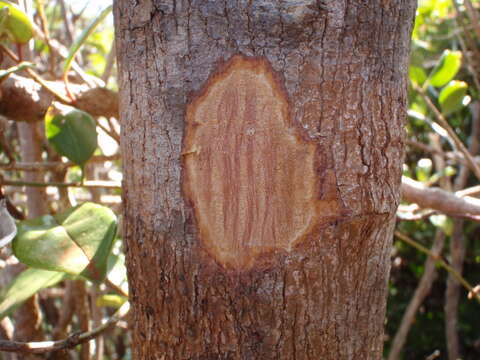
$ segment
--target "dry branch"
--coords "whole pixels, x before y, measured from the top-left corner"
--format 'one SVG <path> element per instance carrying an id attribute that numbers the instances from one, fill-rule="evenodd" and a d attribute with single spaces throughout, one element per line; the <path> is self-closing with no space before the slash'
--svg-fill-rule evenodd
<path id="1" fill-rule="evenodd" d="M 437 188 L 428 188 L 421 183 L 406 177 L 402 177 L 402 196 L 403 200 L 417 204 L 422 208 L 430 208 L 441 212 L 451 216 L 472 218 L 478 220 L 480 219 L 480 199 L 467 196 L 463 197 L 458 197 L 453 193 Z"/>
<path id="2" fill-rule="evenodd" d="M 0 340 L 0 351 L 10 352 L 33 353 L 38 354 L 72 348 L 80 344 L 84 343 L 93 339 L 116 324 L 127 315 L 129 307 L 128 303 L 125 303 L 117 312 L 114 317 L 110 318 L 102 325 L 90 331 L 78 334 L 74 334 L 63 340 L 54 341 L 32 342 L 23 342 Z"/>
<path id="3" fill-rule="evenodd" d="M 35 122 L 43 120 L 45 114 L 48 108 L 55 99 L 53 95 L 38 83 L 31 79 L 14 74 L 0 84 L 0 114 L 10 119 L 17 121 Z M 94 88 L 92 89 L 85 85 L 79 85 L 71 84 L 70 89 L 75 96 L 76 100 L 74 106 L 79 109 L 84 111 L 95 117 L 99 116 L 112 117 L 118 117 L 118 94 L 110 90 L 103 88 Z M 45 81 L 50 88 L 54 89 L 58 93 L 65 94 L 65 90 L 63 82 L 59 81 Z"/>

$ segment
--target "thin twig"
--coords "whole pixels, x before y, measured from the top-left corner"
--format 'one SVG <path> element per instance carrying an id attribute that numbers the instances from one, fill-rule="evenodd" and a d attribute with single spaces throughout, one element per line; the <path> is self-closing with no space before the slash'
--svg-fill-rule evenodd
<path id="1" fill-rule="evenodd" d="M 90 316 L 91 316 L 89 304 L 89 294 L 87 288 L 86 282 L 82 280 L 75 280 L 74 283 L 75 305 L 75 312 L 78 323 L 78 326 L 81 332 L 85 333 L 91 331 Z M 90 343 L 85 341 L 80 347 L 79 356 L 80 360 L 90 360 Z"/>
<path id="2" fill-rule="evenodd" d="M 439 256 L 431 252 L 430 250 L 409 237 L 398 231 L 395 231 L 395 236 L 401 240 L 407 243 L 413 247 L 431 257 L 442 267 L 458 280 L 470 293 L 474 294 L 475 299 L 480 303 L 480 295 L 472 290 L 474 290 L 473 286 L 448 264 Z"/>
<path id="3" fill-rule="evenodd" d="M 44 34 L 44 38 L 45 42 L 48 47 L 50 54 L 49 53 L 49 58 L 50 70 L 51 74 L 55 74 L 55 53 L 52 49 L 49 33 L 48 26 L 48 22 L 45 14 L 44 7 L 44 0 L 36 0 L 37 6 L 38 15 L 39 15 L 42 28 Z"/>
<path id="4" fill-rule="evenodd" d="M 122 189 L 121 185 L 117 182 L 111 181 L 98 181 L 100 180 L 92 181 L 84 181 L 83 183 L 75 182 L 68 183 L 58 182 L 35 182 L 23 181 L 3 180 L 3 185 L 14 186 L 39 187 L 51 187 L 49 186 L 58 187 L 68 187 L 91 188 L 95 188 L 118 189 Z"/>
<path id="5" fill-rule="evenodd" d="M 39 75 L 31 69 L 27 67 L 25 70 L 31 78 L 41 85 L 55 97 L 59 101 L 63 103 L 68 105 L 72 105 L 72 101 L 61 94 L 54 89 L 50 87 L 46 81 Z M 14 61 L 17 63 L 21 62 L 19 58 L 9 49 L 3 45 L 0 44 L 0 49 L 6 54 Z"/>
<path id="6" fill-rule="evenodd" d="M 465 7 L 469 16 L 471 19 L 472 25 L 475 32 L 478 38 L 479 40 L 480 38 L 480 21 L 478 13 L 477 14 L 478 10 L 476 9 L 475 8 L 470 0 L 464 0 Z"/>
<path id="7" fill-rule="evenodd" d="M 5 164 L 0 164 L 0 168 L 4 171 L 54 171 L 70 167 L 77 166 L 76 164 L 70 161 L 63 162 L 49 161 L 47 162 L 17 162 Z M 94 156 L 89 159 L 88 163 L 99 163 L 108 161 L 112 161 L 120 159 L 120 154 L 110 155 L 112 156 L 100 155 Z"/>
<path id="8" fill-rule="evenodd" d="M 100 78 L 104 81 L 105 85 L 107 85 L 107 84 L 112 72 L 113 66 L 115 64 L 115 60 L 116 50 L 115 43 L 113 40 L 111 48 L 106 60 L 106 65 L 103 73 Z"/>
<path id="9" fill-rule="evenodd" d="M 67 14 L 67 12 L 66 5 L 64 0 L 59 0 L 59 2 L 64 23 L 65 32 L 67 40 L 69 47 L 73 42 L 73 34 L 72 36 L 73 30 L 73 26 Z"/>
<path id="10" fill-rule="evenodd" d="M 93 326 L 96 327 L 100 326 L 102 321 L 103 315 L 102 316 L 103 311 L 103 307 L 96 306 L 97 300 L 101 294 L 100 293 L 98 285 L 94 285 L 91 289 L 92 303 L 91 310 L 92 316 Z M 95 338 L 95 344 L 94 348 L 95 354 L 93 357 L 94 360 L 102 360 L 104 357 L 104 346 L 105 344 L 104 339 L 104 335 L 101 335 Z"/>
<path id="11" fill-rule="evenodd" d="M 115 133 L 113 129 L 109 129 L 107 128 L 102 124 L 98 121 L 97 122 L 97 126 L 102 130 L 118 144 L 120 144 L 120 137 L 119 135 Z"/>
<path id="12" fill-rule="evenodd" d="M 445 293 L 445 304 L 444 308 L 445 314 L 445 328 L 447 343 L 448 354 L 450 359 L 456 359 L 460 357 L 460 344 L 458 330 L 458 310 L 460 299 L 460 285 L 452 274 L 449 274 Z M 464 222 L 458 219 L 454 219 L 453 224 L 453 228 L 450 241 L 450 258 L 451 266 L 458 274 L 462 274 L 464 261 L 466 252 L 466 241 L 463 230 Z M 472 122 L 469 149 L 470 153 L 475 154 L 479 151 L 480 121 L 478 103 L 472 104 Z M 464 188 L 467 183 L 470 172 L 467 166 L 463 166 L 455 180 L 454 190 L 459 190 Z"/>
<path id="13" fill-rule="evenodd" d="M 480 178 L 480 168 L 471 154 L 457 135 L 443 115 L 432 102 L 425 92 L 419 86 L 413 85 L 416 91 L 420 94 L 427 105 L 434 114 L 436 120 L 447 132 L 449 136 L 457 148 L 465 157 L 465 159 L 469 167 L 474 173 L 479 180 Z"/>
<path id="14" fill-rule="evenodd" d="M 86 73 L 75 60 L 72 60 L 72 69 L 75 71 L 85 84 L 92 88 L 100 86 L 101 87 L 105 86 L 105 83 L 100 79 L 92 75 Z M 68 49 L 62 44 L 55 39 L 50 39 L 51 52 L 63 59 L 65 59 L 68 55 Z M 36 37 L 40 38 L 42 40 L 46 42 L 45 35 L 41 29 L 33 23 L 33 29 Z"/>
<path id="15" fill-rule="evenodd" d="M 107 278 L 106 278 L 104 282 L 106 286 L 110 289 L 114 291 L 118 294 L 127 298 L 128 298 L 128 293 L 127 293 L 119 286 L 118 286 L 112 282 Z"/>
<path id="16" fill-rule="evenodd" d="M 388 355 L 388 360 L 395 360 L 399 359 L 402 349 L 405 344 L 409 332 L 417 312 L 423 301 L 430 291 L 436 275 L 436 270 L 435 259 L 432 257 L 428 257 L 424 265 L 424 271 L 421 279 L 403 315 L 401 322 L 393 339 L 389 354 Z M 443 248 L 445 239 L 445 234 L 442 230 L 437 229 L 431 249 L 432 255 L 433 253 L 437 259 L 439 257 Z"/>
<path id="17" fill-rule="evenodd" d="M 480 90 L 480 82 L 477 73 L 476 68 L 479 64 L 477 59 L 480 59 L 480 53 L 474 37 L 467 29 L 474 28 L 472 29 L 477 30 L 474 26 L 466 24 L 464 17 L 466 17 L 455 0 L 453 3 L 455 8 L 456 14 L 454 21 L 457 27 L 461 27 L 464 38 L 458 34 L 457 35 L 458 40 L 467 64 L 467 68 L 471 75 L 473 79 L 475 86 Z M 474 54 L 470 54 L 471 51 Z"/>
<path id="18" fill-rule="evenodd" d="M 112 117 L 106 117 L 108 123 L 110 128 L 114 135 L 118 140 L 119 143 L 120 141 L 120 135 L 118 131 L 116 130 L 114 122 Z"/>
<path id="19" fill-rule="evenodd" d="M 114 316 L 109 319 L 102 325 L 90 331 L 78 334 L 72 334 L 66 339 L 55 341 L 31 342 L 21 342 L 0 340 L 0 351 L 11 352 L 34 353 L 38 354 L 73 348 L 80 344 L 84 343 L 93 339 L 115 325 L 127 315 L 129 308 L 129 303 L 127 302 L 116 312 Z"/>
<path id="20" fill-rule="evenodd" d="M 434 360 L 438 358 L 441 354 L 442 353 L 438 350 L 436 350 L 426 358 L 424 359 L 427 360 Z"/>
<path id="21" fill-rule="evenodd" d="M 471 187 L 455 192 L 455 195 L 459 197 L 463 197 L 470 196 L 479 195 L 480 193 L 480 185 L 476 185 L 476 186 Z"/>
<path id="22" fill-rule="evenodd" d="M 407 340 L 407 337 L 416 315 L 421 305 L 430 292 L 437 273 L 437 269 L 435 261 L 432 257 L 427 257 L 423 265 L 424 270 L 421 278 L 416 288 L 402 317 L 400 324 L 394 337 L 392 343 L 388 356 L 388 360 L 397 360 L 400 356 L 403 347 Z M 431 252 L 437 256 L 441 256 L 445 241 L 446 236 L 443 230 L 437 227 L 431 248 Z M 446 165 L 445 158 L 438 154 L 433 154 L 433 160 L 436 171 L 443 172 Z M 441 150 L 440 134 L 430 133 L 429 138 L 432 149 Z M 442 178 L 439 185 L 445 190 L 451 190 L 451 182 L 449 178 Z"/>
<path id="23" fill-rule="evenodd" d="M 427 153 L 434 154 L 436 154 L 444 157 L 449 160 L 457 162 L 462 164 L 466 164 L 465 163 L 464 157 L 459 153 L 454 151 L 445 152 L 434 148 L 428 145 L 418 141 L 411 139 L 406 139 L 406 143 L 408 146 L 415 147 Z"/>
<path id="24" fill-rule="evenodd" d="M 402 177 L 402 183 L 401 187 L 402 195 L 402 199 L 417 204 L 422 208 L 428 208 L 440 211 L 445 214 L 457 217 L 469 215 L 478 218 L 480 215 L 480 199 L 471 197 L 459 197 L 451 192 L 443 190 L 437 187 L 431 188 L 426 187 L 422 183 L 407 177 Z"/>

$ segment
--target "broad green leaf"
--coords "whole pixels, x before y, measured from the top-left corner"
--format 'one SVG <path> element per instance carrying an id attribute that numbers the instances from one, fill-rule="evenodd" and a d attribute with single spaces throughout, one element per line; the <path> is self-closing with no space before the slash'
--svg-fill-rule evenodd
<path id="1" fill-rule="evenodd" d="M 5 1 L 0 1 L 0 8 L 8 8 L 9 14 L 4 23 L 4 29 L 12 38 L 14 42 L 23 44 L 28 42 L 33 36 L 33 29 L 32 24 L 26 14 L 13 4 Z"/>
<path id="2" fill-rule="evenodd" d="M 425 72 L 421 67 L 415 66 L 410 66 L 409 75 L 412 82 L 421 87 L 427 78 L 427 76 Z"/>
<path id="3" fill-rule="evenodd" d="M 12 245 L 15 256 L 22 262 L 33 268 L 63 272 L 74 275 L 80 275 L 97 282 L 104 280 L 107 270 L 107 260 L 111 250 L 116 233 L 117 221 L 115 214 L 108 208 L 92 203 L 84 203 L 84 204 L 70 209 L 63 213 L 52 216 L 47 215 L 34 219 L 22 221 L 17 224 L 18 233 Z"/>
<path id="4" fill-rule="evenodd" d="M 66 74 L 70 68 L 72 61 L 80 48 L 85 42 L 95 29 L 104 19 L 112 10 L 112 4 L 100 12 L 97 17 L 93 19 L 91 23 L 83 30 L 79 37 L 75 40 L 70 49 L 66 59 L 65 60 L 63 72 Z"/>
<path id="5" fill-rule="evenodd" d="M 6 77 L 15 72 L 23 70 L 26 68 L 30 68 L 35 67 L 35 65 L 29 62 L 22 62 L 17 65 L 4 70 L 0 70 L 0 81 L 4 79 Z"/>
<path id="6" fill-rule="evenodd" d="M 83 167 L 86 162 L 93 154 L 97 146 L 97 133 L 95 120 L 88 114 L 79 110 L 73 110 L 66 114 L 58 114 L 54 115 L 49 112 L 45 118 L 45 123 L 46 137 L 55 150 L 60 154 L 66 157 L 75 163 Z"/>
<path id="7" fill-rule="evenodd" d="M 439 97 L 439 101 L 442 111 L 443 115 L 448 115 L 462 108 L 463 106 L 463 101 L 466 94 L 468 88 L 468 84 L 462 81 L 453 80 L 444 87 L 440 93 Z"/>
<path id="8" fill-rule="evenodd" d="M 6 289 L 2 294 L 0 298 L 0 320 L 7 315 L 22 303 L 40 290 L 47 287 L 52 286 L 63 280 L 67 275 L 64 273 L 30 268 L 25 270 L 13 279 Z"/>
<path id="9" fill-rule="evenodd" d="M 445 50 L 442 55 L 437 64 L 432 71 L 429 77 L 429 84 L 430 84 L 436 87 L 442 87 L 454 78 L 460 68 L 462 60 L 462 53 L 458 51 Z"/>

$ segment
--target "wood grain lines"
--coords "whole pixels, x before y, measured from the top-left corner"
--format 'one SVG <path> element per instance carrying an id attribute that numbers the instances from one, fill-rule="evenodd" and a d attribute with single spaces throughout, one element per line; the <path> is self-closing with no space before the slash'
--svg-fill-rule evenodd
<path id="1" fill-rule="evenodd" d="M 218 73 L 211 77 L 199 95 L 188 105 L 186 117 L 187 122 L 184 143 L 184 171 L 183 190 L 193 207 L 202 243 L 208 252 L 221 265 L 239 270 L 251 268 L 260 255 L 279 249 L 290 251 L 293 245 L 307 235 L 318 221 L 318 189 L 314 161 L 316 145 L 300 137 L 300 131 L 290 122 L 288 99 L 278 79 L 265 59 L 234 56 Z"/>

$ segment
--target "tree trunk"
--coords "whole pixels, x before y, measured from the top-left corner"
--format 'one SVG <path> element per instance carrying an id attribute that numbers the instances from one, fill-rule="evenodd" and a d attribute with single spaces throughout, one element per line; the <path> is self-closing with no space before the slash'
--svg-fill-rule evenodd
<path id="1" fill-rule="evenodd" d="M 330 1 L 245 1 L 137 1 L 117 0 L 114 9 L 121 92 L 122 148 L 124 167 L 124 231 L 132 308 L 133 354 L 135 359 L 381 359 L 390 248 L 399 191 L 403 153 L 409 42 L 416 0 Z"/>

